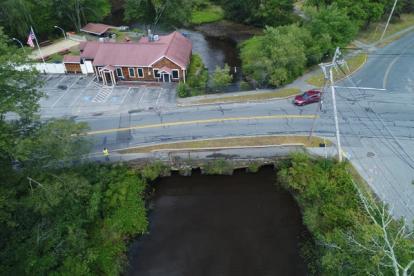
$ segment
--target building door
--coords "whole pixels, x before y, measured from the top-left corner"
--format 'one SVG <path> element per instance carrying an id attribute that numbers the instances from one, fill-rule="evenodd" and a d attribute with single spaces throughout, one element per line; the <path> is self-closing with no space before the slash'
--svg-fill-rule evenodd
<path id="1" fill-rule="evenodd" d="M 171 74 L 165 73 L 163 75 L 163 82 L 171 82 L 170 75 Z"/>
<path id="2" fill-rule="evenodd" d="M 106 85 L 112 85 L 112 83 L 111 72 L 104 72 L 104 76 L 106 80 Z"/>

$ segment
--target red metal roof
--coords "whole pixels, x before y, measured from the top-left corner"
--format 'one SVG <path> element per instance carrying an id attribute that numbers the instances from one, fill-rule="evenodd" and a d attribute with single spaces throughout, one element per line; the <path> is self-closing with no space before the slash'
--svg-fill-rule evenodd
<path id="1" fill-rule="evenodd" d="M 74 55 L 64 55 L 63 59 L 63 63 L 80 63 L 80 56 Z"/>
<path id="2" fill-rule="evenodd" d="M 145 67 L 149 67 L 158 61 L 165 57 L 175 63 L 182 68 L 186 68 L 190 58 L 192 49 L 191 41 L 178 32 L 174 32 L 164 36 L 159 36 L 159 40 L 150 42 L 149 43 L 148 38 L 143 38 L 137 43 L 96 42 L 88 42 L 83 49 L 81 56 L 88 59 L 93 59 L 93 65 L 98 66 L 103 66 L 107 65 L 118 66 Z"/>
<path id="3" fill-rule="evenodd" d="M 98 23 L 88 23 L 88 24 L 81 28 L 80 31 L 81 31 L 94 34 L 97 35 L 101 35 L 109 30 L 110 29 L 115 27 L 109 25 Z"/>

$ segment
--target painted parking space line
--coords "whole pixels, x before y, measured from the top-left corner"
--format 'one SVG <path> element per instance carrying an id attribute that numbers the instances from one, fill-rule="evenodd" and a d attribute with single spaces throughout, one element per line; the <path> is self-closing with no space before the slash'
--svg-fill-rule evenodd
<path id="1" fill-rule="evenodd" d="M 55 87 L 55 88 L 59 86 L 62 81 L 68 77 L 66 75 L 64 76 L 56 83 L 54 87 Z"/>
<path id="2" fill-rule="evenodd" d="M 88 88 L 92 83 L 95 79 L 95 77 L 92 77 L 91 79 L 85 87 L 86 88 Z"/>
<path id="3" fill-rule="evenodd" d="M 66 95 L 75 84 L 79 81 L 81 77 L 78 77 L 75 82 L 73 82 L 59 98 L 52 104 L 51 108 L 54 108 L 59 101 Z"/>
<path id="4" fill-rule="evenodd" d="M 132 88 L 133 87 L 129 87 L 129 88 L 127 92 L 123 98 L 122 99 L 120 105 L 122 106 L 125 100 L 129 94 Z"/>
<path id="5" fill-rule="evenodd" d="M 70 105 L 70 107 L 73 107 L 78 101 L 80 97 L 84 94 L 87 89 L 85 88 L 84 88 Z"/>
<path id="6" fill-rule="evenodd" d="M 258 116 L 244 117 L 215 118 L 199 120 L 185 121 L 181 121 L 165 123 L 154 124 L 131 126 L 132 127 L 109 129 L 101 130 L 86 132 L 85 135 L 94 135 L 112 133 L 120 131 L 125 131 L 141 129 L 160 128 L 174 126 L 193 125 L 197 124 L 218 123 L 228 122 L 235 121 L 258 120 L 284 119 L 314 119 L 320 117 L 317 115 L 293 115 L 279 114 L 277 115 Z"/>
<path id="7" fill-rule="evenodd" d="M 144 95 L 146 95 L 148 89 L 146 87 L 143 92 L 142 93 L 142 94 L 138 103 L 138 106 L 140 106 L 142 101 L 144 97 Z"/>
<path id="8" fill-rule="evenodd" d="M 163 90 L 163 88 L 161 88 L 156 101 L 155 106 L 158 107 L 160 98 Z"/>
<path id="9" fill-rule="evenodd" d="M 52 75 L 48 75 L 48 77 L 43 81 L 47 82 L 54 76 Z"/>

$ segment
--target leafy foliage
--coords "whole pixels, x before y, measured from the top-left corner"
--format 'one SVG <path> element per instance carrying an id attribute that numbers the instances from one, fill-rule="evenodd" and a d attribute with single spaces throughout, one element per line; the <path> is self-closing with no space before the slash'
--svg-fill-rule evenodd
<path id="1" fill-rule="evenodd" d="M 213 89 L 217 90 L 221 90 L 230 84 L 232 80 L 232 76 L 230 73 L 230 68 L 228 64 L 225 64 L 223 68 L 221 68 L 217 66 L 212 76 L 212 85 Z"/>
<path id="2" fill-rule="evenodd" d="M 121 165 L 113 167 L 93 164 L 79 164 L 80 157 L 88 152 L 89 147 L 86 138 L 81 135 L 88 126 L 67 120 L 39 121 L 36 114 L 38 107 L 37 102 L 42 94 L 39 90 L 39 75 L 27 65 L 18 72 L 13 65 L 22 65 L 27 61 L 17 49 L 6 45 L 6 37 L 0 32 L 0 91 L 2 95 L 0 102 L 0 221 L 0 275 L 119 275 L 124 265 L 127 238 L 146 232 L 147 224 L 143 193 L 147 182 L 137 173 Z"/>
<path id="3" fill-rule="evenodd" d="M 10 34 L 22 38 L 26 38 L 29 32 L 31 26 L 33 26 L 40 36 L 46 37 L 48 35 L 58 32 L 52 26 L 57 25 L 68 31 L 73 30 L 78 31 L 86 22 L 100 21 L 110 13 L 110 4 L 109 0 L 40 0 L 35 1 L 27 0 L 2 0 L 0 3 L 0 23 L 6 30 Z"/>
<path id="4" fill-rule="evenodd" d="M 98 274 L 117 275 L 122 269 L 124 265 L 122 256 L 126 250 L 125 238 L 144 233 L 147 226 L 146 213 L 142 194 L 145 188 L 145 181 L 139 178 L 138 175 L 124 167 L 114 167 L 94 165 L 84 165 L 71 169 L 52 171 L 36 174 L 36 180 L 31 182 L 31 188 L 29 193 L 19 197 L 15 213 L 19 227 L 2 229 L 2 247 L 0 271 L 4 274 L 10 274 L 12 270 L 20 275 L 43 275 L 52 273 L 78 275 Z"/>
<path id="5" fill-rule="evenodd" d="M 191 1 L 187 0 L 126 0 L 124 5 L 125 13 L 125 20 L 129 22 L 134 22 L 138 21 L 144 24 L 150 29 L 155 30 L 158 24 L 182 25 L 189 22 L 191 18 L 191 12 L 192 8 Z"/>
<path id="6" fill-rule="evenodd" d="M 178 97 L 186 97 L 199 95 L 204 94 L 207 86 L 208 78 L 208 72 L 204 65 L 201 57 L 197 54 L 193 54 L 191 57 L 190 63 L 187 74 L 187 80 L 186 84 L 180 83 L 177 87 Z"/>
<path id="7" fill-rule="evenodd" d="M 293 80 L 301 74 L 302 74 L 306 64 L 305 46 L 300 37 L 295 34 L 299 33 L 307 36 L 306 30 L 301 29 L 296 25 L 291 25 L 275 28 L 271 27 L 267 27 L 263 36 L 258 36 L 246 41 L 242 46 L 241 51 L 242 67 L 245 74 L 252 80 L 260 85 L 264 85 L 269 84 L 273 86 L 280 86 Z"/>
<path id="8" fill-rule="evenodd" d="M 248 24 L 260 26 L 275 26 L 288 24 L 293 22 L 293 0 L 269 0 L 265 1 L 253 0 L 241 0 L 237 1 L 231 0 L 222 0 L 221 4 L 225 12 L 225 17 L 232 20 Z"/>
<path id="9" fill-rule="evenodd" d="M 313 248 L 308 246 L 304 251 L 308 260 L 313 259 L 316 263 L 312 263 L 312 270 L 317 275 L 376 275 L 380 274 L 389 275 L 394 275 L 392 268 L 386 260 L 384 247 L 371 247 L 376 242 L 383 245 L 383 229 L 371 220 L 363 207 L 352 179 L 347 169 L 348 165 L 343 163 L 339 164 L 328 160 L 312 160 L 302 154 L 296 154 L 280 171 L 278 177 L 282 185 L 293 193 L 302 210 L 304 223 L 308 228 L 316 241 Z M 414 240 L 412 236 L 399 239 L 395 247 L 402 266 L 407 265 L 414 257 Z M 403 222 L 399 221 L 391 221 L 387 234 L 395 237 Z M 374 200 L 367 195 L 366 200 L 374 202 Z M 376 248 L 371 250 L 364 250 L 364 248 Z"/>

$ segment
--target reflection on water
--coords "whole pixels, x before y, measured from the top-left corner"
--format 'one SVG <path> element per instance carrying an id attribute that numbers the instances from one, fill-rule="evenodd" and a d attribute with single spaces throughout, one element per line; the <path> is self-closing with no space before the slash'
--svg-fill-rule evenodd
<path id="1" fill-rule="evenodd" d="M 161 179 L 154 185 L 156 190 L 150 220 L 149 234 L 142 237 L 133 243 L 130 248 L 127 275 L 153 276 L 196 275 L 224 275 L 228 276 L 259 275 L 306 275 L 305 265 L 299 253 L 299 244 L 308 234 L 302 223 L 300 211 L 295 201 L 289 193 L 275 186 L 275 171 L 271 168 L 265 168 L 254 174 L 241 172 L 231 176 L 208 176 L 196 174 L 190 177 L 173 176 Z"/>

